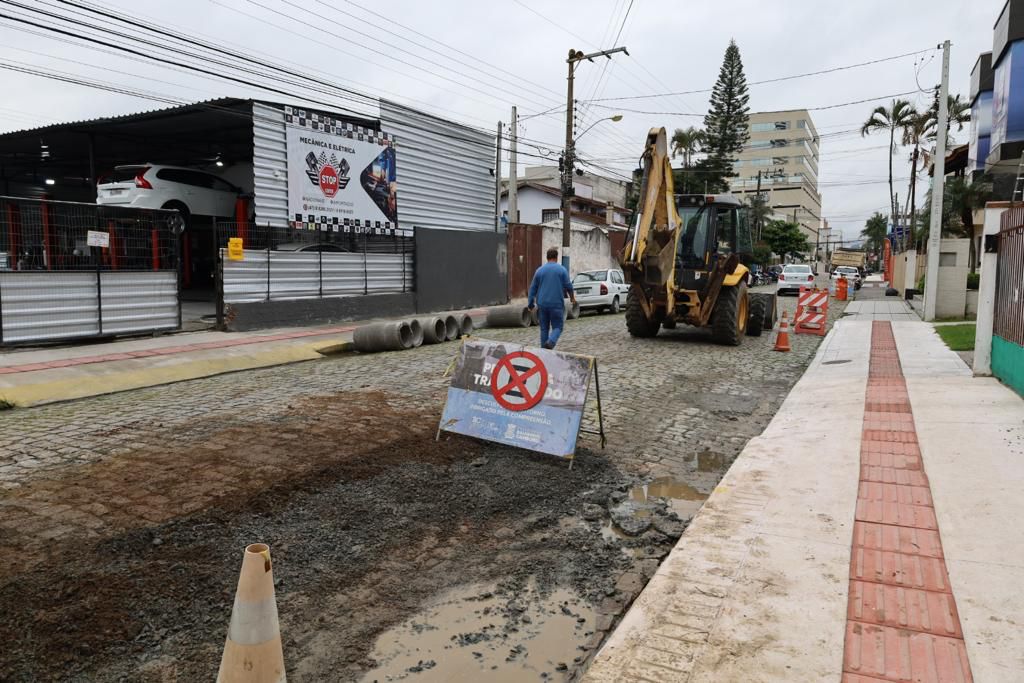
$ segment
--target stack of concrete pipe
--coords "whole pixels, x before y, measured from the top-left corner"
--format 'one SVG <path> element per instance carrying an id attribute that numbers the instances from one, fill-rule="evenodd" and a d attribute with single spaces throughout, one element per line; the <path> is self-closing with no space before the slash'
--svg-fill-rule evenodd
<path id="1" fill-rule="evenodd" d="M 512 304 L 512 305 L 501 306 L 488 309 L 487 314 L 487 326 L 496 328 L 507 327 L 516 327 L 523 328 L 528 327 L 533 324 L 534 314 L 526 306 Z"/>
<path id="2" fill-rule="evenodd" d="M 353 343 L 355 350 L 363 352 L 402 350 L 418 347 L 423 344 L 434 344 L 458 339 L 473 332 L 474 326 L 472 318 L 463 312 L 444 316 L 429 316 L 403 321 L 377 323 L 360 327 L 355 330 L 353 336 Z"/>

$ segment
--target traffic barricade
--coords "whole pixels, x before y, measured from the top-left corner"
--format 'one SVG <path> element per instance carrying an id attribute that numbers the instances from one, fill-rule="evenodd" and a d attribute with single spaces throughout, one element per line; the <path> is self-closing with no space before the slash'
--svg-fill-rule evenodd
<path id="1" fill-rule="evenodd" d="M 822 336 L 826 335 L 828 303 L 829 296 L 827 290 L 816 288 L 807 288 L 801 287 L 798 300 L 794 328 L 795 334 L 815 334 Z"/>

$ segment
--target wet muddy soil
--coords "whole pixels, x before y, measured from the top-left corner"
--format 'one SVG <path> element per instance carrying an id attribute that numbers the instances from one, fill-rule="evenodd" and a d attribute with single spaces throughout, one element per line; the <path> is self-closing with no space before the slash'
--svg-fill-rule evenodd
<path id="1" fill-rule="evenodd" d="M 224 480 L 214 467 L 190 467 L 154 506 L 152 517 L 174 510 L 173 495 L 201 489 L 210 497 L 207 509 L 143 526 L 126 517 L 72 543 L 41 544 L 14 536 L 0 540 L 15 561 L 3 569 L 0 598 L 6 609 L 0 628 L 0 668 L 6 681 L 180 681 L 211 680 L 216 676 L 243 547 L 254 540 L 269 543 L 275 562 L 276 589 L 289 679 L 300 681 L 452 680 L 458 671 L 477 671 L 490 680 L 571 680 L 685 527 L 663 504 L 641 532 L 622 538 L 602 536 L 601 528 L 617 505 L 629 497 L 629 480 L 599 452 L 582 449 L 571 472 L 564 461 L 451 436 L 434 442 L 435 417 L 376 402 L 377 422 L 394 426 L 389 439 L 367 440 L 329 451 L 346 427 L 307 432 L 300 447 L 290 446 L 295 473 L 270 484 L 257 477 L 218 492 L 211 482 Z M 106 491 L 107 472 L 116 471 L 124 488 L 142 480 L 138 453 L 73 472 L 76 488 Z M 200 450 L 162 455 L 169 462 L 205 462 Z M 251 432 L 234 447 L 241 451 L 275 437 Z M 41 481 L 35 493 L 71 483 Z M 33 496 L 32 486 L 17 495 Z"/>

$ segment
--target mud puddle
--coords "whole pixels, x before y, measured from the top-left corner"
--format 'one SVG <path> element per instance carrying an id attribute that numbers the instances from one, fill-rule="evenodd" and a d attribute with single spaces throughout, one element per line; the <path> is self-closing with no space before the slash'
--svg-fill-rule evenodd
<path id="1" fill-rule="evenodd" d="M 647 502 L 657 499 L 667 499 L 670 507 L 680 518 L 687 519 L 692 518 L 700 508 L 708 496 L 689 484 L 670 477 L 660 477 L 647 484 L 635 487 L 629 491 L 629 499 L 639 502 Z"/>
<path id="2" fill-rule="evenodd" d="M 379 636 L 371 656 L 379 665 L 364 676 L 363 683 L 383 683 L 393 681 L 439 682 L 482 681 L 501 683 L 518 683 L 522 681 L 570 681 L 583 657 L 581 646 L 594 635 L 596 617 L 590 605 L 572 591 L 562 588 L 543 594 L 532 584 L 520 591 L 506 591 L 482 584 L 474 584 L 451 591 L 431 603 L 424 610 Z"/>

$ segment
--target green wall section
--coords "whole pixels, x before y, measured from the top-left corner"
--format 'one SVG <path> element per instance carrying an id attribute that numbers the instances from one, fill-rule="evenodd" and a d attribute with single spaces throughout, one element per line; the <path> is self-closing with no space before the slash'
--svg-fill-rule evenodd
<path id="1" fill-rule="evenodd" d="M 1004 339 L 997 335 L 993 335 L 992 342 L 992 356 L 991 365 L 993 374 L 1019 394 L 1024 396 L 1024 347 Z"/>

